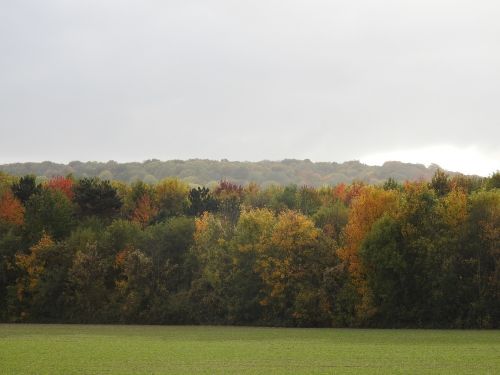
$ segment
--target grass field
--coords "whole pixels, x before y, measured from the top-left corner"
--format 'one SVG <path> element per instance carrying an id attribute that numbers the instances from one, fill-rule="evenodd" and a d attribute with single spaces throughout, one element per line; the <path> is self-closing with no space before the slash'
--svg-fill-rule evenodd
<path id="1" fill-rule="evenodd" d="M 223 327 L 120 326 L 48 325 L 0 325 L 0 374 L 5 375 L 35 374 L 39 375 L 72 374 L 193 374 L 197 373 L 272 374 L 297 373 L 309 374 L 352 373 L 391 373 L 500 374 L 500 331 L 392 330 L 306 329 Z"/>

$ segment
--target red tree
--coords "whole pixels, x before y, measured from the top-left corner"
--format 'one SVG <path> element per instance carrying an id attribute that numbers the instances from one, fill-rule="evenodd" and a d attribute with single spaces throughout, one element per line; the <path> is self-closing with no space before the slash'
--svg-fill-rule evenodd
<path id="1" fill-rule="evenodd" d="M 73 181 L 71 178 L 59 176 L 57 176 L 50 179 L 47 183 L 47 188 L 61 191 L 62 192 L 67 196 L 69 200 L 72 200 L 74 196 L 73 187 Z"/>
<path id="2" fill-rule="evenodd" d="M 0 220 L 8 223 L 21 226 L 24 222 L 24 208 L 20 201 L 16 198 L 10 190 L 7 190 L 1 195 L 0 200 Z"/>

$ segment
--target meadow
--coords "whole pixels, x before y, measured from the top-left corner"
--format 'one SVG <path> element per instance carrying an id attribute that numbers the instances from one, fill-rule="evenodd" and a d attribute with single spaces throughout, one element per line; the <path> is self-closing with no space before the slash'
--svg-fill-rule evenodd
<path id="1" fill-rule="evenodd" d="M 500 373 L 500 332 L 492 330 L 479 331 L 459 330 L 400 330 L 332 329 L 258 328 L 242 327 L 188 326 L 51 325 L 4 324 L 0 326 L 0 374 L 5 375 L 35 374 L 39 375 L 76 374 L 212 374 L 223 373 L 246 374 L 283 374 L 287 373 L 310 374 L 348 373 L 381 374 L 391 373 L 490 374 Z"/>

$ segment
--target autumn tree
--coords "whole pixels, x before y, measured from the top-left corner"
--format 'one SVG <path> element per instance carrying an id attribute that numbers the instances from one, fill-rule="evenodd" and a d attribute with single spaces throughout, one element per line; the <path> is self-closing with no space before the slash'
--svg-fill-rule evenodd
<path id="1" fill-rule="evenodd" d="M 195 260 L 193 280 L 190 292 L 192 303 L 194 308 L 192 312 L 194 318 L 201 323 L 219 323 L 224 322 L 227 317 L 227 288 L 229 284 L 229 277 L 232 267 L 232 261 L 229 248 L 229 240 L 231 231 L 227 227 L 225 222 L 213 214 L 207 212 L 195 220 L 194 243 L 192 249 L 192 254 Z"/>
<path id="2" fill-rule="evenodd" d="M 132 186 L 130 192 L 126 195 L 125 204 L 126 209 L 128 212 L 128 216 L 134 221 L 138 223 L 143 227 L 145 227 L 154 221 L 158 215 L 159 211 L 158 202 L 156 196 L 155 188 L 152 186 L 137 180 Z"/>
<path id="3" fill-rule="evenodd" d="M 19 199 L 15 197 L 13 193 L 9 190 L 7 190 L 0 195 L 0 223 L 3 223 L 15 226 L 19 226 L 23 225 L 24 221 L 24 214 L 25 210 Z"/>
<path id="4" fill-rule="evenodd" d="M 119 307 L 119 316 L 121 321 L 127 323 L 138 323 L 147 321 L 153 289 L 151 274 L 152 272 L 152 262 L 150 258 L 140 250 L 131 248 L 126 248 L 117 254 L 115 260 L 115 266 L 118 270 L 119 274 L 115 283 L 115 302 Z"/>
<path id="5" fill-rule="evenodd" d="M 63 318 L 65 283 L 68 270 L 71 264 L 71 254 L 65 251 L 64 247 L 55 243 L 49 235 L 44 234 L 39 241 L 39 242 L 32 246 L 28 254 L 18 254 L 16 258 L 16 263 L 21 271 L 17 281 L 17 296 L 19 304 L 21 307 L 20 317 L 24 320 L 49 321 L 57 321 Z"/>
<path id="6" fill-rule="evenodd" d="M 244 191 L 242 186 L 235 184 L 225 180 L 223 180 L 219 182 L 219 184 L 214 191 L 214 197 L 216 198 L 218 211 L 224 220 L 225 220 L 232 226 L 236 225 L 239 215 Z"/>
<path id="7" fill-rule="evenodd" d="M 261 259 L 267 258 L 267 253 L 277 220 L 275 215 L 269 208 L 243 210 L 238 221 L 230 248 L 232 263 L 232 270 L 229 285 L 228 309 L 229 321 L 234 323 L 239 322 L 251 323 L 261 319 L 262 309 L 261 301 L 263 297 L 262 292 L 264 286 L 262 278 L 257 269 Z"/>
<path id="8" fill-rule="evenodd" d="M 366 283 L 365 272 L 364 268 L 359 256 L 359 251 L 362 243 L 374 223 L 386 213 L 392 212 L 396 209 L 398 201 L 398 196 L 396 192 L 392 190 L 385 190 L 369 186 L 364 186 L 357 194 L 355 199 L 353 200 L 348 221 L 344 229 L 343 238 L 343 246 L 339 249 L 338 254 L 341 260 L 345 262 L 348 268 L 349 272 L 361 298 L 358 308 L 358 317 L 362 320 L 367 318 L 374 312 L 371 305 L 371 293 Z"/>
<path id="9" fill-rule="evenodd" d="M 323 272 L 330 262 L 329 255 L 333 255 L 333 250 L 322 246 L 321 239 L 321 232 L 317 229 L 312 221 L 302 214 L 290 210 L 280 213 L 265 253 L 260 257 L 257 268 L 264 285 L 263 292 L 263 297 L 260 302 L 264 307 L 265 318 L 271 321 L 279 321 L 297 325 L 326 325 L 330 317 L 330 307 L 328 303 L 328 298 L 321 286 Z"/>
<path id="10" fill-rule="evenodd" d="M 12 313 L 8 302 L 9 294 L 9 290 L 13 290 L 17 276 L 15 264 L 15 254 L 24 247 L 22 239 L 24 219 L 24 208 L 20 201 L 12 193 L 9 185 L 0 186 L 0 320 L 7 320 L 7 316 Z"/>
<path id="11" fill-rule="evenodd" d="M 73 199 L 74 195 L 73 188 L 74 182 L 72 178 L 68 177 L 57 176 L 52 178 L 46 183 L 46 188 L 60 191 L 65 194 L 67 198 L 71 201 Z"/>
<path id="12" fill-rule="evenodd" d="M 182 215 L 185 211 L 188 205 L 188 196 L 189 188 L 187 184 L 177 179 L 172 178 L 163 180 L 156 186 L 156 194 L 158 202 L 159 212 L 159 219 L 162 220 L 174 216 Z"/>

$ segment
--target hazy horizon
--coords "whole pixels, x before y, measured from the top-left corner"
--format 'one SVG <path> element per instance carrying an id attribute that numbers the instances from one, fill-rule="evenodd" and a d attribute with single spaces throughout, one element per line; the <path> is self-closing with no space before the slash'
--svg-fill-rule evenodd
<path id="1" fill-rule="evenodd" d="M 275 1 L 100 1 L 74 2 L 25 0 L 0 3 L 0 163 L 40 161 L 68 162 L 72 160 L 128 161 L 194 159 L 251 161 L 293 159 L 333 162 L 357 160 L 372 166 L 391 160 L 424 164 L 435 163 L 448 170 L 487 176 L 500 168 L 500 22 L 500 3 L 490 0 L 475 1 L 449 0 L 395 2 L 299 0 L 293 2 Z"/>
<path id="2" fill-rule="evenodd" d="M 219 162 L 224 161 L 240 163 L 257 163 L 274 162 L 279 163 L 288 160 L 296 160 L 301 161 L 308 160 L 314 163 L 336 163 L 342 165 L 343 163 L 354 162 L 358 162 L 369 167 L 377 166 L 382 167 L 385 163 L 400 162 L 404 164 L 419 165 L 429 168 L 433 165 L 450 172 L 457 172 L 469 175 L 477 175 L 483 177 L 488 177 L 498 171 L 498 169 L 494 169 L 486 173 L 473 173 L 462 172 L 457 169 L 452 169 L 446 168 L 439 164 L 434 162 L 426 163 L 407 161 L 408 162 L 394 159 L 384 159 L 377 160 L 378 155 L 374 155 L 373 161 L 369 161 L 356 159 L 340 161 L 315 160 L 307 159 L 287 158 L 276 160 L 269 159 L 253 160 L 234 160 L 225 158 L 221 159 L 198 158 L 180 159 L 164 159 L 152 158 L 141 160 L 118 160 L 114 159 L 104 160 L 65 160 L 57 161 L 49 160 L 31 161 L 33 160 L 22 161 L 2 162 L 0 159 L 0 166 L 5 165 L 10 165 L 28 163 L 41 163 L 48 162 L 57 164 L 68 165 L 73 162 L 90 163 L 99 163 L 106 164 L 110 162 L 115 162 L 120 164 L 135 163 L 145 163 L 152 160 L 157 160 L 161 162 L 166 162 L 180 160 L 187 162 L 194 160 L 205 160 Z"/>

